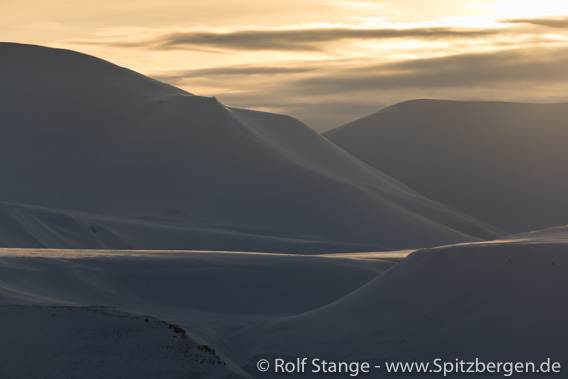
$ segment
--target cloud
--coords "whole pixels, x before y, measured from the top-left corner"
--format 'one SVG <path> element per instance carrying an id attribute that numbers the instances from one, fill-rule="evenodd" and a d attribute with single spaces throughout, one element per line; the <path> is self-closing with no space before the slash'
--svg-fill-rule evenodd
<path id="1" fill-rule="evenodd" d="M 272 66 L 250 65 L 245 65 L 233 66 L 223 66 L 183 70 L 178 70 L 167 72 L 162 72 L 151 76 L 159 80 L 174 82 L 184 79 L 198 77 L 243 77 L 263 75 L 269 75 L 270 76 L 282 74 L 293 74 L 309 72 L 314 70 L 314 67 L 290 66 Z"/>
<path id="2" fill-rule="evenodd" d="M 355 40 L 404 39 L 439 40 L 458 39 L 492 36 L 500 31 L 493 29 L 460 28 L 450 27 L 426 27 L 401 29 L 391 28 L 376 28 L 326 27 L 324 28 L 269 29 L 260 29 L 240 30 L 229 32 L 203 31 L 198 30 L 158 33 L 154 36 L 140 40 L 129 40 L 108 38 L 97 40 L 73 40 L 68 42 L 75 44 L 116 46 L 117 47 L 146 47 L 159 50 L 182 49 L 206 49 L 245 50 L 320 51 L 323 43 L 337 42 L 348 39 Z"/>
<path id="3" fill-rule="evenodd" d="M 517 87 L 522 83 L 554 83 L 568 81 L 568 53 L 563 49 L 517 49 L 488 53 L 470 53 L 433 58 L 408 60 L 392 63 L 361 66 L 335 70 L 325 74 L 297 80 L 292 85 L 307 93 L 316 94 L 334 91 L 348 92 L 408 88 L 434 88 L 479 87 L 508 83 Z"/>
<path id="4" fill-rule="evenodd" d="M 284 29 L 253 27 L 227 31 L 214 30 L 130 29 L 109 30 L 83 43 L 105 47 L 119 46 L 108 51 L 131 54 L 127 47 L 138 48 L 157 62 L 167 56 L 170 69 L 153 70 L 151 76 L 200 95 L 215 96 L 228 105 L 290 114 L 321 131 L 376 111 L 382 106 L 409 99 L 429 97 L 470 100 L 543 101 L 564 101 L 568 92 L 568 54 L 558 32 L 553 35 L 547 28 L 515 26 L 476 28 L 441 27 L 389 28 L 364 28 L 337 26 L 304 26 Z M 218 56 L 198 55 L 196 50 L 226 54 L 227 59 L 217 60 Z M 301 53 L 326 51 L 326 56 Z M 280 53 L 263 53 L 269 50 L 280 50 Z"/>
<path id="5" fill-rule="evenodd" d="M 530 24 L 554 28 L 568 28 L 568 15 L 563 17 L 553 17 L 531 18 L 505 19 L 499 20 L 500 23 L 517 24 Z"/>
<path id="6" fill-rule="evenodd" d="M 527 47 L 481 53 L 465 53 L 432 58 L 410 59 L 382 64 L 371 58 L 342 59 L 339 63 L 332 60 L 288 62 L 272 66 L 235 66 L 217 67 L 210 69 L 188 70 L 188 75 L 170 75 L 169 83 L 181 85 L 192 93 L 216 96 L 227 105 L 288 114 L 298 118 L 317 130 L 325 130 L 376 111 L 385 105 L 416 98 L 441 98 L 469 100 L 491 100 L 541 102 L 546 101 L 554 102 L 568 100 L 565 94 L 568 90 L 568 51 L 561 46 L 549 47 L 531 45 Z"/>
<path id="7" fill-rule="evenodd" d="M 356 39 L 360 40 L 401 38 L 438 39 L 458 38 L 486 36 L 494 33 L 493 31 L 472 29 L 463 29 L 444 27 L 434 28 L 388 29 L 320 28 L 281 30 L 246 30 L 227 33 L 197 32 L 173 33 L 164 37 L 157 41 L 157 47 L 162 49 L 177 48 L 189 46 L 206 46 L 240 50 L 319 50 L 318 43 L 333 42 L 346 39 Z"/>

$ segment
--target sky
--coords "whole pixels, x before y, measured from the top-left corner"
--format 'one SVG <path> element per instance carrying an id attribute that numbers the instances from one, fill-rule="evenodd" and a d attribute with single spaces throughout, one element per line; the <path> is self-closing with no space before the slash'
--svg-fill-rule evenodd
<path id="1" fill-rule="evenodd" d="M 537 102 L 568 102 L 568 1 L 556 0 L 470 0 L 387 0 L 383 1 L 279 0 L 199 0 L 99 0 L 92 2 L 79 2 L 71 0 L 0 0 L 0 40 L 70 49 L 93 55 L 182 88 L 196 95 L 215 96 L 226 105 L 286 114 L 296 117 L 318 131 L 324 131 L 375 112 L 394 103 L 419 98 Z"/>

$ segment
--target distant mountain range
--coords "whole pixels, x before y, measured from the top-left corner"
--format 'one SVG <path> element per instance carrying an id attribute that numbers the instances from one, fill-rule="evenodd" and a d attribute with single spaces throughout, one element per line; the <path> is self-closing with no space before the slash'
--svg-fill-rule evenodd
<path id="1" fill-rule="evenodd" d="M 419 194 L 405 185 L 358 160 L 292 117 L 226 107 L 215 99 L 197 96 L 96 58 L 71 51 L 2 42 L 0 46 L 0 150 L 0 247 L 204 249 L 315 253 L 322 252 L 397 249 L 428 246 L 496 238 L 499 230 Z"/>
<path id="2" fill-rule="evenodd" d="M 521 103 L 446 101 L 440 100 L 414 100 L 391 106 L 369 116 L 324 133 L 325 137 L 346 151 L 375 168 L 397 179 L 430 198 L 451 206 L 478 219 L 512 233 L 534 230 L 568 223 L 568 103 L 552 104 L 525 104 Z"/>

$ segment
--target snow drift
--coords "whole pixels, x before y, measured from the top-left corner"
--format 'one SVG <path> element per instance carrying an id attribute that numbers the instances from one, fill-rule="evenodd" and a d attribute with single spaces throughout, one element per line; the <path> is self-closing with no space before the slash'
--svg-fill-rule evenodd
<path id="1" fill-rule="evenodd" d="M 451 362 L 456 360 L 473 361 L 477 358 L 485 362 L 544 362 L 549 358 L 566 366 L 565 347 L 568 336 L 568 328 L 564 320 L 568 317 L 568 304 L 563 300 L 568 283 L 568 234 L 565 229 L 554 233 L 539 233 L 534 240 L 529 236 L 487 243 L 457 245 L 418 251 L 409 255 L 405 260 L 351 293 L 323 307 L 301 314 L 253 325 L 232 336 L 232 342 L 239 353 L 235 359 L 253 372 L 255 363 L 259 358 L 286 357 L 317 357 L 329 360 L 366 361 L 385 366 L 383 362 L 432 362 L 438 358 Z M 414 374 L 407 377 L 424 377 L 424 374 Z M 488 374 L 475 377 L 494 377 Z M 541 377 L 533 373 L 530 377 Z"/>
<path id="2" fill-rule="evenodd" d="M 131 350 L 137 359 L 145 356 L 144 349 L 157 356 L 145 362 L 146 367 L 205 372 L 214 377 L 219 368 L 254 377 L 281 377 L 270 372 L 261 375 L 255 367 L 259 359 L 314 357 L 330 360 L 363 361 L 382 364 L 386 361 L 430 361 L 436 358 L 447 360 L 518 361 L 540 362 L 549 358 L 566 366 L 565 348 L 568 335 L 568 306 L 564 300 L 568 281 L 568 226 L 489 242 L 472 243 L 418 250 L 399 262 L 407 253 L 375 253 L 300 255 L 224 252 L 6 249 L 0 249 L 0 310 L 4 318 L 0 328 L 0 353 L 10 359 L 20 359 L 25 350 L 40 362 L 52 362 L 49 372 L 81 373 L 81 367 L 58 363 L 89 359 L 118 366 L 124 364 L 123 355 L 112 356 L 75 348 L 118 346 Z M 164 367 L 163 360 L 172 358 L 166 347 L 179 342 L 172 338 L 177 327 L 188 336 L 191 357 L 201 344 L 210 347 L 225 365 L 190 365 L 180 356 Z M 0 375 L 10 372 L 21 376 L 25 365 L 0 366 Z M 62 337 L 54 349 L 36 349 L 37 344 L 49 345 L 51 332 Z M 126 330 L 142 348 L 132 347 L 127 340 L 117 338 Z M 143 320 L 150 316 L 156 319 L 147 331 Z M 101 305 L 119 308 L 98 313 Z M 421 373 L 404 377 L 430 377 Z M 94 338 L 91 345 L 86 345 L 85 338 Z M 60 356 L 53 352 L 74 352 Z M 26 305 L 19 308 L 9 304 Z"/>
<path id="3" fill-rule="evenodd" d="M 0 373 L 4 378 L 41 377 L 122 378 L 126 377 L 147 378 L 239 378 L 246 377 L 230 369 L 211 347 L 199 344 L 189 338 L 184 330 L 178 326 L 149 316 L 139 315 L 104 307 L 40 306 L 0 306 L 3 324 L 10 327 L 0 327 Z"/>
<path id="4" fill-rule="evenodd" d="M 355 290 L 394 264 L 393 260 L 368 260 L 296 255 L 226 252 L 150 251 L 15 249 L 0 248 L 0 377 L 84 377 L 124 377 L 123 371 L 146 373 L 141 377 L 198 377 L 197 372 L 204 372 L 204 377 L 221 378 L 228 370 L 247 375 L 232 362 L 232 348 L 225 339 L 232 333 L 255 322 L 276 319 L 318 308 Z M 218 364 L 216 356 L 225 364 Z"/>
<path id="5" fill-rule="evenodd" d="M 4 246 L 53 247 L 161 248 L 210 249 L 316 252 L 327 251 L 364 251 L 426 246 L 494 238 L 499 232 L 487 225 L 422 196 L 400 183 L 352 157 L 298 121 L 289 117 L 226 107 L 215 99 L 196 96 L 96 58 L 74 52 L 26 45 L 0 44 L 0 171 L 3 177 L 0 192 L 2 227 L 20 231 L 21 240 L 10 235 L 2 237 Z M 92 218 L 98 218 L 101 228 L 92 225 Z M 41 206 L 44 211 L 29 211 Z"/>
<path id="6" fill-rule="evenodd" d="M 568 223 L 568 179 L 565 173 L 568 169 L 568 104 L 531 104 L 492 102 L 472 102 L 429 100 L 414 100 L 391 106 L 369 116 L 324 133 L 326 137 L 337 145 L 368 164 L 408 185 L 428 197 L 453 207 L 481 220 L 512 233 L 516 233 L 545 228 Z"/>

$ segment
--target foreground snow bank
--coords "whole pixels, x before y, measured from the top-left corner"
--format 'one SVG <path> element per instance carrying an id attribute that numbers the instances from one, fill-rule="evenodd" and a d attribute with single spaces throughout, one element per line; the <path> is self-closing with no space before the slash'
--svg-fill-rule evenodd
<path id="1" fill-rule="evenodd" d="M 148 316 L 138 315 L 104 307 L 38 306 L 15 306 L 2 305 L 0 309 L 3 326 L 0 331 L 0 372 L 3 378 L 73 377 L 88 378 L 188 378 L 232 378 L 243 377 L 230 369 L 210 346 L 196 344 L 181 327 Z"/>
<path id="2" fill-rule="evenodd" d="M 198 366 L 192 360 L 195 344 L 211 346 L 232 371 L 241 370 L 232 363 L 233 348 L 225 339 L 232 333 L 259 321 L 275 319 L 316 309 L 348 294 L 393 265 L 393 260 L 336 258 L 315 256 L 225 252 L 77 250 L 33 249 L 0 249 L 0 377 L 78 376 L 107 377 L 113 367 L 121 368 L 109 377 L 139 377 L 134 370 L 132 375 L 121 375 L 133 364 L 149 377 L 178 377 L 180 371 L 193 378 L 202 369 L 214 378 L 226 373 L 215 365 Z M 192 342 L 189 356 L 178 353 L 187 343 L 168 344 L 177 330 L 179 326 Z M 93 361 L 83 367 L 76 363 L 89 359 Z M 152 315 L 168 323 L 135 314 Z M 97 369 L 98 365 L 109 366 L 107 371 Z M 120 307 L 115 309 L 101 308 L 100 305 Z M 28 359 L 38 363 L 31 365 L 24 364 Z"/>
<path id="3" fill-rule="evenodd" d="M 309 357 L 333 361 L 377 363 L 403 361 L 464 360 L 542 362 L 549 358 L 568 367 L 564 354 L 568 335 L 568 304 L 564 301 L 568 284 L 568 227 L 515 236 L 490 243 L 459 244 L 410 252 L 367 253 L 312 256 L 223 252 L 0 249 L 0 304 L 58 305 L 83 306 L 106 305 L 120 307 L 124 312 L 148 314 L 181 327 L 196 344 L 209 345 L 231 370 L 257 377 L 272 377 L 274 373 L 259 374 L 257 361 Z M 21 352 L 31 350 L 36 342 L 36 334 L 20 334 Z M 31 307 L 18 309 L 19 315 L 6 320 L 26 319 L 26 311 L 34 318 L 37 310 Z M 0 334 L 10 336 L 12 325 L 11 321 L 0 324 Z M 53 324 L 53 336 L 67 334 L 65 327 Z M 11 339 L 0 338 L 2 352 L 9 349 Z M 41 311 L 39 324 L 49 322 L 50 314 Z M 62 338 L 60 348 L 74 343 Z M 100 324 L 102 329 L 115 327 L 111 324 Z"/>
<path id="4" fill-rule="evenodd" d="M 543 361 L 548 358 L 568 364 L 564 353 L 568 339 L 568 304 L 565 300 L 568 286 L 568 245 L 565 240 L 552 243 L 522 240 L 489 244 L 472 244 L 443 247 L 415 252 L 395 267 L 351 293 L 326 306 L 310 312 L 252 326 L 233 336 L 233 343 L 242 349 L 241 363 L 252 367 L 257 360 L 264 357 L 313 357 L 348 360 L 366 360 L 379 363 L 387 361 L 431 361 L 437 358 L 448 360 L 478 358 L 487 361 Z"/>

